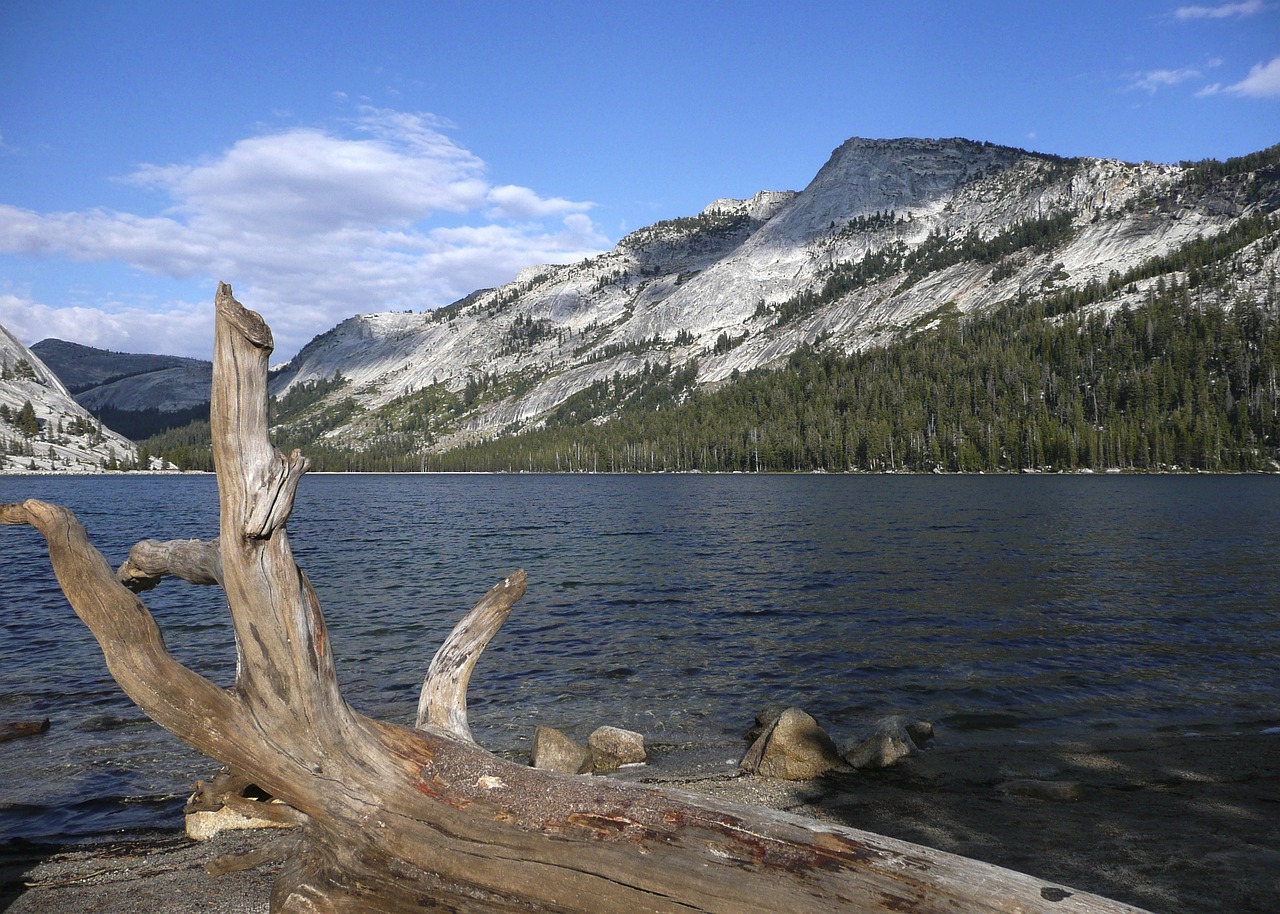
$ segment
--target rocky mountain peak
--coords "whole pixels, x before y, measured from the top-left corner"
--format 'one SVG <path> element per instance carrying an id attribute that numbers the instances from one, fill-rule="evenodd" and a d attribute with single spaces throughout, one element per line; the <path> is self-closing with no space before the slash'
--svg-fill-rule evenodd
<path id="1" fill-rule="evenodd" d="M 786 225 L 773 228 L 795 243 L 811 239 L 827 231 L 832 223 L 884 212 L 907 213 L 933 210 L 969 180 L 1007 167 L 1030 154 L 1018 150 L 959 139 L 876 139 L 852 138 L 838 147 L 804 190 L 786 220 Z"/>
<path id="2" fill-rule="evenodd" d="M 772 218 L 799 195 L 794 191 L 760 191 L 747 200 L 727 198 L 717 199 L 703 209 L 702 214 L 710 216 L 723 215 L 744 215 L 757 222 L 765 222 Z"/>

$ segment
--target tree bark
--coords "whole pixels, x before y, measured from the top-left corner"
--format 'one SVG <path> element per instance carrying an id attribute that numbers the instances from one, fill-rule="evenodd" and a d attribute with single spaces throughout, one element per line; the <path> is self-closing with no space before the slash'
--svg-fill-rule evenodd
<path id="1" fill-rule="evenodd" d="M 286 525 L 307 460 L 297 452 L 285 457 L 269 443 L 267 424 L 267 364 L 272 334 L 259 316 L 241 306 L 224 283 L 218 289 L 211 421 L 221 514 L 217 542 L 140 543 L 116 577 L 69 510 L 37 501 L 0 506 L 0 524 L 30 524 L 46 537 L 55 573 L 75 611 L 98 639 L 112 675 L 135 702 L 157 722 L 234 772 L 235 784 L 253 783 L 285 805 L 271 813 L 299 826 L 273 851 L 288 858 L 270 899 L 275 914 L 306 912 L 630 912 L 1025 912 L 1133 914 L 1136 908 L 1051 885 L 1034 878 L 893 839 L 751 807 L 726 805 L 639 785 L 557 775 L 502 760 L 474 744 L 467 722 L 465 692 L 476 660 L 526 588 L 522 571 L 495 585 L 436 654 L 424 683 L 416 730 L 372 720 L 351 710 L 340 694 L 318 599 L 292 557 Z M 234 686 L 222 689 L 172 659 L 146 606 L 121 581 L 142 589 L 166 574 L 225 587 L 236 637 L 238 664 Z M 259 863 L 274 852 L 264 849 L 242 864 Z"/>

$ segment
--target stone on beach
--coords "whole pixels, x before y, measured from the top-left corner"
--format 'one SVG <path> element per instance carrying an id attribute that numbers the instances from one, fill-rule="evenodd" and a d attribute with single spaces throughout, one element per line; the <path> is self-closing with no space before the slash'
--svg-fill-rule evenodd
<path id="1" fill-rule="evenodd" d="M 647 760 L 643 734 L 611 726 L 601 726 L 590 735 L 588 742 L 595 770 L 605 771 L 613 770 L 625 765 L 643 763 Z"/>
<path id="2" fill-rule="evenodd" d="M 576 742 L 554 728 L 539 726 L 535 732 L 532 749 L 531 764 L 534 768 L 568 774 L 589 774 L 594 766 L 591 749 Z"/>
<path id="3" fill-rule="evenodd" d="M 817 777 L 831 770 L 845 767 L 839 756 L 836 745 L 811 715 L 797 708 L 786 708 L 758 736 L 741 761 L 740 768 L 745 773 L 789 780 L 803 780 Z"/>
<path id="4" fill-rule="evenodd" d="M 287 828 L 292 826 L 261 818 L 244 816 L 225 806 L 216 810 L 194 810 L 186 813 L 184 826 L 187 837 L 196 841 L 205 841 L 225 831 L 270 828 Z"/>

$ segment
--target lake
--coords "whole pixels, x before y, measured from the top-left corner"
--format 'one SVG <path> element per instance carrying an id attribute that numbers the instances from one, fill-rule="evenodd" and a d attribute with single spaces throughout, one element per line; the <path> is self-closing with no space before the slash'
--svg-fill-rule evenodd
<path id="1" fill-rule="evenodd" d="M 736 760 L 755 713 L 773 702 L 803 706 L 843 744 L 884 714 L 905 713 L 936 722 L 939 741 L 1051 741 L 1110 731 L 1212 732 L 1274 728 L 1280 720 L 1280 579 L 1280 478 L 1259 476 L 793 476 L 315 475 L 304 478 L 289 528 L 295 555 L 314 583 L 326 613 L 344 695 L 362 712 L 411 725 L 421 679 L 442 638 L 488 588 L 517 567 L 529 571 L 530 589 L 478 664 L 468 699 L 472 729 L 481 745 L 511 755 L 527 750 L 537 724 L 559 726 L 580 739 L 603 723 L 639 730 L 658 751 L 703 751 Z M 67 606 L 49 568 L 43 540 L 29 528 L 0 527 L 0 721 L 51 718 L 47 734 L 0 744 L 0 838 L 84 840 L 136 829 L 181 827 L 180 807 L 194 781 L 217 768 L 145 719 L 112 682 L 93 639 Z M 216 536 L 216 482 L 210 475 L 116 477 L 0 477 L 0 503 L 34 497 L 70 505 L 114 567 L 137 540 Z M 168 582 L 144 596 L 179 659 L 223 685 L 234 677 L 234 641 L 220 589 Z"/>

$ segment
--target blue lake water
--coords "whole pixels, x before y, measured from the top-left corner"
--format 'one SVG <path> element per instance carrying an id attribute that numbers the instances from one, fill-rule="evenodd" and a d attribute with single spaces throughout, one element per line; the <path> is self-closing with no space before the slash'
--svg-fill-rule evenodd
<path id="1" fill-rule="evenodd" d="M 1121 730 L 1267 729 L 1280 721 L 1280 479 L 1267 477 L 520 476 L 312 476 L 303 479 L 290 539 L 325 608 L 344 694 L 361 711 L 409 725 L 425 668 L 447 632 L 491 584 L 518 567 L 529 571 L 530 590 L 478 665 L 469 696 L 471 726 L 480 744 L 511 754 L 526 749 L 537 724 L 557 725 L 580 738 L 604 722 L 638 730 L 658 746 L 710 748 L 730 759 L 744 749 L 740 735 L 763 706 L 781 701 L 806 708 L 842 743 L 884 714 L 905 712 L 937 722 L 940 740 L 1048 741 Z M 179 808 L 194 781 L 217 767 L 146 720 L 112 683 L 95 642 L 64 601 L 34 530 L 0 527 L 0 722 L 49 717 L 53 725 L 45 735 L 0 744 L 0 838 L 89 839 L 129 829 L 181 827 Z M 70 505 L 113 566 L 138 539 L 215 536 L 217 484 L 209 477 L 0 477 L 0 503 L 35 497 Z M 144 596 L 177 657 L 216 681 L 230 684 L 236 658 L 221 591 L 168 581 Z"/>

